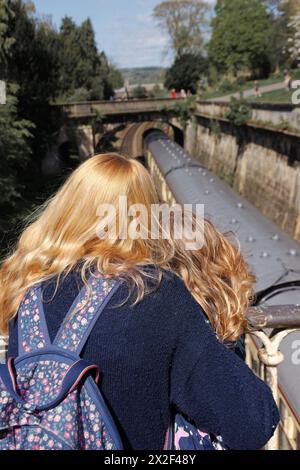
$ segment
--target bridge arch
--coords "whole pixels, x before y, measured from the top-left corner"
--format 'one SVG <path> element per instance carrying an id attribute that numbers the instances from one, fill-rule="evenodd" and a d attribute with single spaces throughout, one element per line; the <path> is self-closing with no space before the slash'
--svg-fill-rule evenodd
<path id="1" fill-rule="evenodd" d="M 184 133 L 182 129 L 177 126 L 173 123 L 166 121 L 147 121 L 149 122 L 131 124 L 127 129 L 124 136 L 123 141 L 121 148 L 121 153 L 128 157 L 135 158 L 139 159 L 145 163 L 144 139 L 147 135 L 155 130 L 162 130 L 173 140 L 178 144 L 184 147 Z"/>
<path id="2" fill-rule="evenodd" d="M 69 134 L 73 134 L 78 145 L 80 159 L 85 159 L 96 151 L 99 138 L 99 133 L 96 131 L 105 126 L 132 125 L 140 123 L 141 124 L 152 122 L 155 129 L 158 125 L 167 126 L 169 136 L 179 144 L 184 147 L 184 133 L 179 124 L 175 119 L 176 111 L 176 107 L 183 98 L 173 99 L 166 98 L 162 99 L 130 100 L 123 102 L 103 102 L 99 101 L 89 102 L 72 103 L 61 105 L 56 105 L 53 107 L 55 112 L 60 111 L 64 124 L 62 129 Z"/>

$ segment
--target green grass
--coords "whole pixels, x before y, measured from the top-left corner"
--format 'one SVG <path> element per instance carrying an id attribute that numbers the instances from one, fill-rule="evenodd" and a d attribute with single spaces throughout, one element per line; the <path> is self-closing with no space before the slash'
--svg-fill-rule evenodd
<path id="1" fill-rule="evenodd" d="M 288 103 L 292 104 L 292 94 L 296 91 L 294 90 L 293 90 L 289 92 L 286 91 L 286 89 L 282 89 L 267 93 L 265 93 L 260 97 L 249 97 L 248 100 L 252 102 L 263 103 Z"/>
<path id="2" fill-rule="evenodd" d="M 232 84 L 232 88 L 226 92 L 217 89 L 208 91 L 203 95 L 202 99 L 208 100 L 225 96 L 254 88 L 255 84 L 254 80 L 249 81 L 242 85 Z M 279 92 L 275 92 L 264 94 L 262 98 L 255 99 L 258 101 L 269 101 L 264 99 L 265 95 L 270 95 L 271 101 L 275 101 L 278 95 L 279 102 L 289 102 L 290 98 L 285 90 L 279 90 Z M 283 73 L 275 77 L 273 75 L 267 79 L 258 80 L 259 87 L 266 86 L 283 82 L 284 78 L 284 74 Z M 300 79 L 300 69 L 296 69 L 291 72 L 293 80 Z M 272 95 L 275 94 L 273 99 Z M 251 98 L 252 100 L 256 98 Z"/>

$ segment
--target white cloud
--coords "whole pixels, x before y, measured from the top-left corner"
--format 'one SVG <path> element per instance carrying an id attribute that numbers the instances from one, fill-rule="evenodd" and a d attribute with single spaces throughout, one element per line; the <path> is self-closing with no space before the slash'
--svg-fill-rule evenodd
<path id="1" fill-rule="evenodd" d="M 152 15 L 153 7 L 160 1 L 146 0 L 136 0 L 136 16 L 130 17 L 127 16 L 126 8 L 119 13 L 115 18 L 114 23 L 107 26 L 105 33 L 110 35 L 108 54 L 114 62 L 120 67 L 139 67 L 160 65 L 163 66 L 170 66 L 174 55 L 169 51 L 169 38 L 166 32 L 160 29 L 157 25 Z M 215 5 L 215 0 L 207 0 L 211 5 Z"/>
<path id="2" fill-rule="evenodd" d="M 148 12 L 139 14 L 128 24 L 124 17 L 120 16 L 109 28 L 112 38 L 111 44 L 112 58 L 120 67 L 141 67 L 155 65 L 169 66 L 171 59 L 167 57 L 166 52 L 168 45 L 169 39 L 166 33 L 162 32 L 157 26 L 152 16 L 152 12 Z"/>

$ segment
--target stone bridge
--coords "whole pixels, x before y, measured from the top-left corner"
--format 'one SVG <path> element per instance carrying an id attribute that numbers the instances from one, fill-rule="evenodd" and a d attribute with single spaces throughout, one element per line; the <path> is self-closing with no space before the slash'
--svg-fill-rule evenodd
<path id="1" fill-rule="evenodd" d="M 185 100 L 182 98 L 173 99 L 168 98 L 164 99 L 149 99 L 121 101 L 103 101 L 83 102 L 60 105 L 57 105 L 68 120 L 88 120 L 99 117 L 104 123 L 115 123 L 137 121 L 148 121 L 160 119 L 167 112 L 171 112 L 178 103 Z"/>
<path id="2" fill-rule="evenodd" d="M 55 174 L 59 168 L 60 162 L 66 148 L 70 142 L 77 147 L 78 156 L 83 160 L 97 151 L 97 147 L 101 138 L 106 131 L 110 131 L 115 127 L 119 125 L 125 125 L 135 123 L 151 122 L 162 123 L 168 123 L 174 130 L 175 139 L 178 143 L 183 144 L 183 133 L 179 123 L 175 121 L 171 122 L 174 117 L 174 111 L 177 105 L 185 99 L 180 98 L 174 99 L 167 98 L 165 99 L 151 99 L 120 101 L 96 101 L 84 102 L 56 105 L 52 106 L 53 113 L 57 122 L 61 122 L 61 126 L 54 144 L 49 150 L 43 164 L 44 173 Z"/>

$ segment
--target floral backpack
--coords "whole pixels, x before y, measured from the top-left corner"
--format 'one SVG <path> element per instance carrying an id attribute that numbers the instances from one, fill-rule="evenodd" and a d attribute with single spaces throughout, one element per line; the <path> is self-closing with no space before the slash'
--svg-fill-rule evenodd
<path id="1" fill-rule="evenodd" d="M 175 416 L 174 422 L 170 426 L 168 430 L 164 450 L 203 451 L 227 450 L 220 436 L 215 436 L 204 431 L 199 430 L 192 424 L 179 414 Z"/>
<path id="2" fill-rule="evenodd" d="M 79 357 L 81 352 L 98 318 L 118 286 L 117 281 L 92 278 L 89 282 L 92 291 L 90 296 L 86 285 L 82 289 L 69 311 L 53 343 L 50 342 L 43 309 L 41 285 L 30 288 L 20 305 L 18 314 L 19 354 L 17 359 L 9 358 L 6 364 L 0 366 L 0 450 L 122 450 L 122 444 L 116 427 L 97 385 L 99 378 L 99 369 L 97 365 L 89 364 Z"/>

